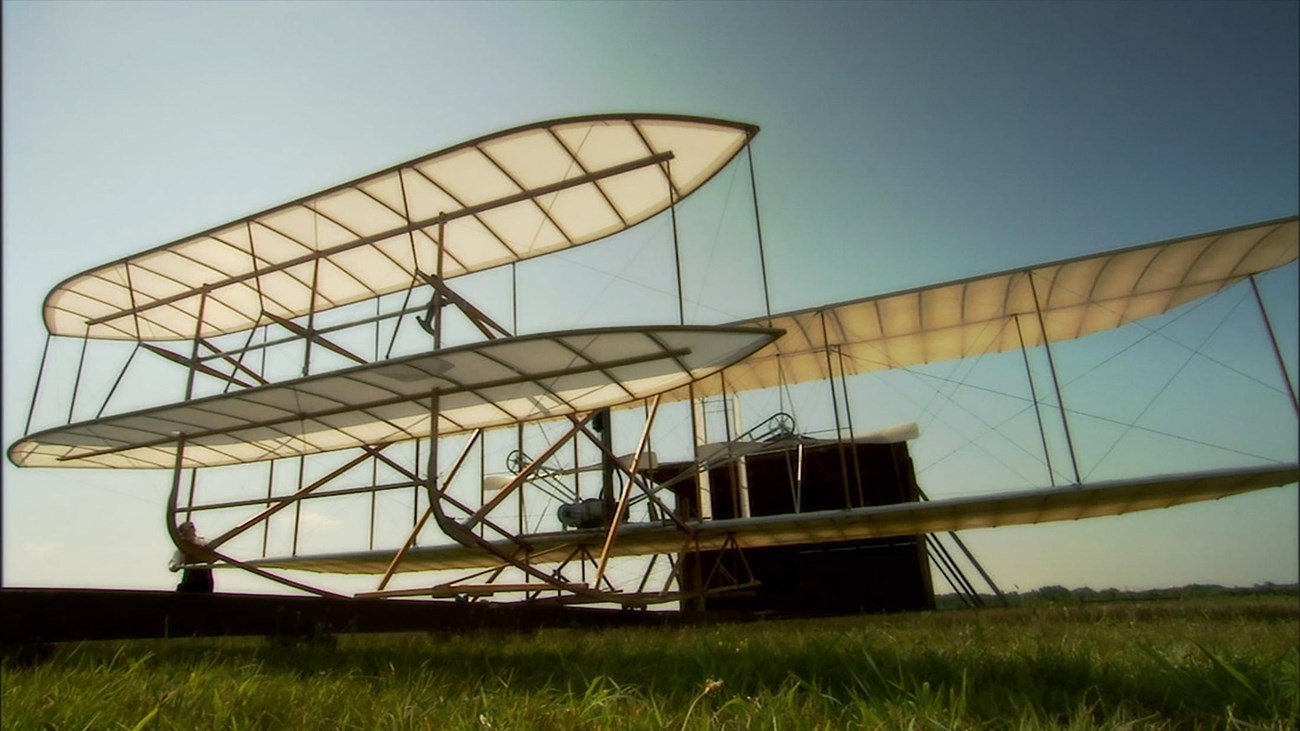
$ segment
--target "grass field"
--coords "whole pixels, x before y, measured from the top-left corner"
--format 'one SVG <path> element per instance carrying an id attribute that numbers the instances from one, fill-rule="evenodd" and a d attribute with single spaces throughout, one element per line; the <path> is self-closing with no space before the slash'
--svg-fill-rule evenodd
<path id="1" fill-rule="evenodd" d="M 466 634 L 340 635 L 315 644 L 284 645 L 258 637 L 62 644 L 50 659 L 32 667 L 3 666 L 3 729 L 791 729 L 844 728 L 894 729 L 1295 728 L 1300 712 L 1300 599 L 1278 598 L 1076 605 L 789 621 L 669 629 L 547 630 L 530 635 Z"/>

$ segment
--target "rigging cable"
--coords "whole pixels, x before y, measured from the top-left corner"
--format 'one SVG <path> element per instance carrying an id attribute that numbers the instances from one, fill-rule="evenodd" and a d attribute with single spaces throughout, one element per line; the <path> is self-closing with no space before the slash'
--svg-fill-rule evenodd
<path id="1" fill-rule="evenodd" d="M 97 413 L 95 418 L 98 419 L 102 416 L 108 404 L 125 375 L 128 368 L 141 346 L 142 341 L 136 341 L 135 347 L 132 350 L 110 389 L 103 403 Z"/>
<path id="2" fill-rule="evenodd" d="M 765 312 L 770 323 L 772 315 L 765 253 L 759 209 L 752 149 L 752 138 L 746 145 L 746 150 L 750 176 L 751 190 L 753 202 L 757 241 L 759 250 L 760 270 L 763 286 Z"/>
<path id="3" fill-rule="evenodd" d="M 922 414 L 930 412 L 930 421 L 922 426 L 927 426 L 937 420 L 944 407 L 954 402 L 956 393 L 962 388 L 967 386 L 967 382 L 980 362 L 980 358 L 989 354 L 1002 336 L 1012 320 L 1006 319 L 981 352 L 964 355 L 954 364 L 952 371 L 956 374 L 961 368 L 960 361 L 969 360 L 969 364 L 965 369 L 965 373 L 951 383 L 951 391 L 945 395 L 941 388 L 936 390 L 930 400 L 922 410 Z M 992 325 L 992 321 L 987 321 L 973 340 L 977 343 L 980 338 L 988 329 Z M 930 410 L 931 405 L 940 396 L 944 396 L 942 402 L 931 413 Z"/>
<path id="4" fill-rule="evenodd" d="M 995 426 L 968 408 L 962 405 L 949 395 L 943 404 L 955 406 L 984 425 L 987 429 L 979 435 L 968 437 L 962 447 L 973 444 L 987 455 L 1030 484 L 1032 480 L 997 456 L 976 441 L 991 432 L 1001 437 L 1012 446 L 1041 464 L 1041 459 L 1001 432 L 1000 427 L 1028 409 L 1023 409 Z M 969 388 L 988 392 L 1022 401 L 1026 400 L 1023 396 L 969 384 L 964 380 L 969 377 L 978 361 L 974 361 L 961 380 L 928 374 L 909 366 L 895 366 L 888 354 L 877 346 L 871 346 L 885 358 L 885 362 L 890 368 L 902 371 L 914 377 L 924 377 L 939 380 L 946 384 L 952 384 L 954 395 L 958 388 Z M 988 355 L 1011 320 L 1007 319 L 984 347 L 979 356 Z M 933 393 L 924 406 L 900 389 L 893 387 L 895 392 L 914 404 L 922 407 L 922 413 L 928 412 L 936 397 Z M 922 472 L 954 455 L 959 450 L 953 450 L 943 457 L 917 471 Z M 975 338 L 976 343 L 993 323 L 987 322 Z M 935 410 L 928 425 L 938 418 L 939 410 Z M 869 363 L 866 359 L 850 355 L 851 359 Z"/>
<path id="5" fill-rule="evenodd" d="M 1120 420 L 1072 408 L 1068 413 L 1104 422 L 1129 427 L 1137 431 L 1165 437 L 1256 459 L 1278 464 L 1284 463 L 1275 458 L 1225 446 L 1157 429 L 1127 423 Z M 965 387 L 1014 399 L 1028 403 L 1030 400 L 1018 395 L 980 386 L 969 385 Z M 1029 404 L 1017 412 L 1000 421 L 995 425 L 985 423 L 993 431 L 1028 411 L 1033 405 Z M 924 373 L 906 367 L 898 369 L 914 376 L 936 380 L 947 380 L 942 377 Z M 1007 439 L 1010 443 L 1041 463 L 1038 457 L 1014 442 Z M 919 471 L 932 467 L 952 456 L 951 453 Z M 979 416 L 959 405 L 968 414 L 979 420 Z M 914 399 L 898 391 L 901 395 L 915 403 Z"/>
<path id="6" fill-rule="evenodd" d="M 1151 408 L 1160 397 L 1195 358 L 1200 353 L 1200 349 L 1214 337 L 1220 329 L 1236 311 L 1244 300 L 1244 295 L 1226 312 L 1220 320 L 1195 348 L 1188 353 L 1183 361 L 1158 390 L 1147 402 L 1136 416 L 1132 419 L 1132 423 L 1120 433 L 1088 472 L 1085 478 L 1089 476 L 1101 466 L 1105 460 L 1124 439 L 1132 428 Z"/>
<path id="7" fill-rule="evenodd" d="M 969 408 L 954 400 L 950 403 L 985 426 L 985 431 L 973 437 L 968 437 L 963 445 L 928 465 L 917 470 L 918 475 L 953 456 L 962 448 L 973 445 L 1029 484 L 1034 484 L 1033 480 L 994 454 L 985 446 L 979 443 L 979 439 L 992 432 L 1036 462 L 1041 464 L 1043 459 L 1001 432 L 999 428 L 1030 409 L 1029 405 L 996 424 L 991 423 Z M 951 382 L 951 379 L 922 372 L 912 367 L 899 367 L 898 370 L 918 379 L 927 379 Z M 1024 402 L 1029 402 L 1024 396 L 1000 391 L 986 387 L 964 384 L 964 387 L 990 393 Z M 921 406 L 917 400 L 897 387 L 892 387 L 895 392 L 915 405 Z"/>
<path id="8" fill-rule="evenodd" d="M 1189 305 L 1188 309 L 1178 314 L 1168 321 L 1154 328 L 1142 319 L 1132 320 L 1123 317 L 1123 313 L 1100 305 L 1099 307 L 1121 317 L 1120 325 L 1134 325 L 1147 331 L 1143 337 L 1131 343 L 1105 359 L 1066 382 L 1063 386 L 1070 386 L 1149 338 L 1155 336 L 1181 348 L 1191 350 L 1192 348 L 1163 332 L 1165 329 L 1215 300 L 1216 296 L 1203 297 Z M 1276 386 L 1210 355 L 1201 353 L 1201 357 L 1271 390 L 1282 392 Z M 1060 286 L 1064 291 L 1079 294 L 1066 287 Z"/>
<path id="9" fill-rule="evenodd" d="M 713 236 L 708 245 L 707 257 L 701 271 L 707 275 L 717 251 L 722 229 L 725 222 L 727 210 L 730 204 L 736 176 L 736 169 L 733 165 L 731 169 L 731 174 L 722 208 L 717 217 L 717 224 Z M 698 316 L 698 312 L 704 293 L 706 278 L 702 277 L 697 289 L 693 303 L 696 307 L 694 315 Z"/>
<path id="10" fill-rule="evenodd" d="M 24 429 L 24 434 L 30 434 L 32 420 L 41 382 L 43 377 L 47 357 L 53 335 L 47 332 L 40 362 L 27 417 Z"/>

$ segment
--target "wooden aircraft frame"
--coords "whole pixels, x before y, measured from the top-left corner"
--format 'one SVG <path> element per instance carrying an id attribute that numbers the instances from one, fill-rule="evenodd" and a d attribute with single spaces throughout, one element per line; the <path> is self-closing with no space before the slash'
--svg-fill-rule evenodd
<path id="1" fill-rule="evenodd" d="M 44 316 L 50 336 L 69 337 L 89 340 L 124 340 L 186 369 L 185 397 L 177 404 L 74 422 L 28 434 L 10 447 L 9 458 L 19 466 L 171 469 L 167 530 L 179 546 L 178 522 L 206 510 L 248 509 L 253 512 L 207 544 L 220 565 L 236 567 L 295 588 L 329 596 L 328 590 L 276 573 L 291 569 L 374 573 L 378 586 L 357 596 L 481 597 L 512 593 L 538 603 L 612 602 L 633 606 L 735 592 L 755 586 L 743 553 L 749 548 L 1068 519 L 1162 507 L 1296 482 L 1296 464 L 1082 485 L 1050 345 L 1162 313 L 1245 280 L 1250 282 L 1286 383 L 1291 386 L 1254 276 L 1297 259 L 1300 221 L 1293 217 L 800 311 L 772 314 L 755 191 L 754 213 L 766 313 L 734 323 L 704 326 L 677 325 L 514 335 L 454 288 L 455 278 L 594 242 L 667 211 L 673 218 L 673 247 L 678 252 L 676 205 L 749 148 L 758 127 L 696 116 L 624 114 L 577 117 L 526 125 L 458 145 L 71 277 L 47 296 Z M 845 379 L 859 373 L 1032 347 L 1045 349 L 1069 455 L 1067 479 L 1071 485 L 1026 493 L 880 507 L 847 501 L 844 513 L 710 519 L 681 517 L 642 467 L 659 406 L 814 380 L 830 382 L 838 443 L 853 439 Z M 265 537 L 273 517 L 310 499 L 413 489 L 412 524 L 397 548 L 383 551 L 371 550 L 330 555 L 267 557 Z M 559 449 L 582 442 L 622 484 L 615 495 L 606 478 L 601 526 L 538 533 L 523 526 L 523 494 L 557 471 L 547 462 Z M 200 501 L 196 493 L 198 469 L 346 450 L 357 454 L 286 495 L 267 495 L 237 500 Z M 568 426 L 535 458 L 522 459 L 504 484 L 468 503 L 449 488 L 488 429 L 557 418 Z M 432 349 L 393 359 L 377 355 L 380 324 L 413 317 L 432 339 Z M 592 422 L 639 404 L 646 411 L 632 454 L 619 455 Z M 303 345 L 302 378 L 278 381 L 250 362 L 249 354 L 295 343 Z M 729 432 L 729 453 L 696 456 L 676 480 L 694 480 L 704 495 L 710 466 L 743 462 L 747 450 L 766 447 Z M 404 301 L 393 311 L 322 326 L 316 318 L 338 308 L 402 292 Z M 398 476 L 389 482 L 329 489 L 337 479 L 369 460 Z M 336 331 L 374 325 L 375 357 L 366 357 L 336 340 Z M 456 568 L 472 573 L 417 586 L 391 586 L 399 573 Z M 445 348 L 446 317 L 455 310 L 483 340 Z M 240 557 L 226 550 L 231 541 L 260 527 L 264 532 L 262 557 Z M 711 566 L 694 565 L 693 591 L 684 592 L 679 554 L 716 552 Z M 611 559 L 649 555 L 649 562 L 621 584 L 610 579 Z M 466 435 L 451 469 L 440 473 L 439 444 L 450 434 Z M 355 365 L 312 375 L 314 347 Z M 223 383 L 223 394 L 197 399 L 194 386 L 201 375 Z M 421 533 L 431 521 L 452 543 L 420 546 Z M 529 369 L 518 358 L 545 359 L 571 356 L 569 364 Z M 498 513 L 517 497 L 520 524 L 512 528 Z M 394 445 L 414 442 L 414 460 L 392 456 Z M 232 403 L 265 415 L 253 419 L 221 409 Z M 248 340 L 233 349 L 215 341 L 245 332 Z M 457 373 L 497 368 L 497 375 L 466 380 Z M 701 447 L 698 412 L 692 422 L 692 443 Z M 428 305 L 410 305 L 416 291 L 429 294 Z M 188 341 L 188 354 L 159 343 Z M 592 356 L 601 340 L 621 343 Z M 273 327 L 286 333 L 272 342 L 265 336 Z M 1043 431 L 1038 393 L 1032 399 Z M 681 267 L 675 255 L 680 306 Z"/>

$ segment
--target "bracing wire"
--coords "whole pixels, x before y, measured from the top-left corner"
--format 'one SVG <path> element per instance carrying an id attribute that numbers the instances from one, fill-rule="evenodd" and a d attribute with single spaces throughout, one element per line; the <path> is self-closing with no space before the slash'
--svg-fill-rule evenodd
<path id="1" fill-rule="evenodd" d="M 563 259 L 567 264 L 585 269 L 591 272 L 605 276 L 607 280 L 599 292 L 590 298 L 587 306 L 577 318 L 580 323 L 604 300 L 605 293 L 617 282 L 631 284 L 674 299 L 677 297 L 677 293 L 669 290 L 644 284 L 625 276 L 624 273 L 651 244 L 655 242 L 667 226 L 666 219 L 661 218 L 656 229 L 649 230 L 632 256 L 628 257 L 625 265 L 615 272 L 592 266 L 561 254 L 557 255 L 556 259 Z"/>
<path id="2" fill-rule="evenodd" d="M 708 255 L 701 271 L 708 272 L 716 255 L 723 227 L 726 221 L 726 215 L 732 196 L 738 169 L 735 165 L 729 165 L 731 173 L 726 194 L 723 200 L 722 210 L 719 212 L 713 236 L 708 245 Z M 703 276 L 696 289 L 696 293 L 692 302 L 696 310 L 692 315 L 698 317 L 698 311 L 702 303 L 703 292 L 707 283 Z"/>
<path id="3" fill-rule="evenodd" d="M 1166 431 L 1138 425 L 1069 407 L 1067 413 L 1112 424 L 1129 427 L 1135 431 L 1147 433 L 1272 463 L 1281 463 L 1275 458 L 1209 442 Z M 1032 408 L 1031 400 L 1018 394 L 1009 393 L 990 388 L 968 384 L 964 387 L 1026 402 L 1027 404 L 1024 408 L 1002 420 L 996 425 L 989 424 L 978 415 L 955 401 L 955 406 L 981 422 L 1040 464 L 1044 464 L 1042 458 L 1026 449 L 1008 437 L 997 432 L 997 428 L 1024 414 Z M 901 367 L 897 369 L 922 379 L 945 381 L 951 380 L 941 376 L 925 373 L 910 367 Z M 918 470 L 918 474 L 942 462 L 955 453 L 955 451 Z M 916 400 L 904 393 L 895 389 L 898 394 L 915 404 Z"/>
<path id="4" fill-rule="evenodd" d="M 926 377 L 939 380 L 941 385 L 923 406 L 909 395 L 896 388 L 894 392 L 916 405 L 922 406 L 922 413 L 930 413 L 930 419 L 926 424 L 931 424 L 937 419 L 944 406 L 953 405 L 985 426 L 985 431 L 972 437 L 968 436 L 962 447 L 974 445 L 990 457 L 1027 482 L 1033 482 L 1017 469 L 1007 463 L 977 441 L 991 432 L 1042 465 L 1044 459 L 1036 455 L 1001 432 L 1000 428 L 1014 418 L 1027 411 L 1029 407 L 995 425 L 970 409 L 960 404 L 954 397 L 958 389 L 969 388 L 988 392 L 1022 401 L 1028 401 L 1022 396 L 966 383 L 978 362 L 977 356 L 960 379 L 928 374 L 911 367 L 896 368 L 915 377 Z M 1011 321 L 1008 317 L 1002 324 L 995 335 L 989 339 L 982 352 L 974 355 L 980 356 L 987 355 Z M 951 392 L 944 397 L 941 407 L 929 412 L 937 396 L 942 394 L 942 388 L 950 384 Z M 918 473 L 937 465 L 961 449 L 961 448 L 920 469 Z M 992 323 L 988 321 L 976 336 L 975 342 L 979 342 Z M 850 355 L 850 359 L 865 362 L 865 359 Z"/>
<path id="5" fill-rule="evenodd" d="M 631 279 L 625 273 L 647 249 L 651 244 L 658 240 L 669 226 L 669 218 L 657 215 L 658 222 L 655 228 L 649 229 L 632 256 L 626 259 L 627 263 L 616 271 L 612 271 L 591 265 L 562 254 L 557 254 L 555 258 L 564 260 L 566 263 L 606 277 L 608 280 L 597 294 L 589 299 L 590 305 L 580 313 L 578 321 L 585 319 L 597 306 L 611 287 L 620 282 L 637 286 L 655 294 L 659 294 L 675 299 L 679 297 L 679 293 Z M 697 317 L 702 309 L 722 317 L 734 319 L 740 319 L 743 315 L 723 310 L 703 302 L 698 294 L 690 299 L 681 294 L 685 304 L 691 305 L 694 309 L 693 315 Z M 725 222 L 725 206 L 730 202 L 736 174 L 733 172 L 729 189 L 714 237 L 714 245 L 710 249 L 710 264 L 716 250 L 716 243 L 720 238 L 720 232 Z"/>
<path id="6" fill-rule="evenodd" d="M 1182 362 L 1147 402 L 1138 414 L 1132 420 L 1132 424 L 1137 424 L 1193 360 L 1201 354 L 1201 350 L 1219 331 L 1228 320 L 1237 310 L 1245 299 L 1244 295 L 1228 310 L 1214 327 L 1200 342 L 1196 348 L 1190 350 Z M 1127 426 L 1113 441 L 1084 477 L 1085 480 L 1100 467 L 1131 430 L 1133 426 Z"/>
<path id="7" fill-rule="evenodd" d="M 1092 367 L 1063 384 L 1063 388 L 1076 382 L 1150 337 L 1159 337 L 1168 342 L 1181 348 L 1192 350 L 1194 349 L 1163 332 L 1169 326 L 1203 307 L 1215 298 L 1211 296 L 1196 301 L 1186 310 L 1178 314 L 1167 322 L 1153 328 L 1142 320 L 1131 320 L 1124 323 L 1138 326 L 1148 332 L 1143 337 L 1128 345 Z M 1283 393 L 1278 387 L 1207 354 L 1200 353 L 1201 357 L 1268 389 Z M 1069 292 L 1068 288 L 1062 288 Z"/>
<path id="8" fill-rule="evenodd" d="M 124 377 L 135 356 L 141 347 L 143 341 L 136 341 L 135 346 L 130 353 L 126 361 L 110 389 L 95 417 L 97 419 L 102 416 L 110 401 Z"/>
<path id="9" fill-rule="evenodd" d="M 969 361 L 964 373 L 957 379 L 951 383 L 951 388 L 947 394 L 943 394 L 942 387 L 936 390 L 934 394 L 922 410 L 922 414 L 929 413 L 929 420 L 922 426 L 927 426 L 939 418 L 940 414 L 945 407 L 953 402 L 956 394 L 959 390 L 968 385 L 967 381 L 973 374 L 980 362 L 980 357 L 988 355 L 1012 321 L 1008 318 L 1003 321 L 1001 326 L 989 341 L 982 352 L 965 357 L 958 362 Z M 991 321 L 985 323 L 973 342 L 978 342 L 992 325 Z M 934 410 L 930 411 L 931 406 L 938 397 L 942 397 L 942 401 Z M 954 374 L 962 370 L 962 366 L 956 364 L 953 369 Z"/>
<path id="10" fill-rule="evenodd" d="M 1134 346 L 1139 342 L 1154 335 L 1165 339 L 1179 346 L 1199 353 L 1198 349 L 1192 348 L 1176 340 L 1161 331 L 1204 305 L 1211 298 L 1207 298 L 1194 303 L 1192 307 L 1164 323 L 1154 328 L 1139 321 L 1130 321 L 1149 331 L 1139 341 L 1132 343 L 1086 371 L 1070 381 L 1072 384 Z M 1028 401 L 1024 397 L 1014 394 L 1007 393 L 997 390 L 965 383 L 965 378 L 956 378 L 940 376 L 920 371 L 913 367 L 901 366 L 894 366 L 894 368 L 924 379 L 937 380 L 944 384 L 953 384 L 953 393 L 960 387 L 969 388 L 1019 400 Z M 1077 413 L 1085 417 L 1118 423 L 1131 428 L 1185 441 L 1262 459 L 1268 459 L 1267 457 L 1208 443 L 1171 433 L 1153 429 L 1149 429 L 1092 414 L 1071 409 L 1066 409 L 1066 413 Z M 1252 381 L 1272 390 L 1278 390 L 1276 387 L 1212 357 L 1201 353 L 1202 356 Z M 945 403 L 952 403 L 956 405 L 969 415 L 985 424 L 985 426 L 996 430 L 995 426 L 990 424 L 977 414 L 955 402 L 950 397 L 945 399 Z M 1008 441 L 1037 461 L 1041 463 L 1043 458 L 1031 454 L 1008 438 Z M 932 395 L 923 408 L 923 413 L 928 412 L 937 396 Z M 909 401 L 919 406 L 921 405 L 913 398 L 894 388 L 895 392 L 903 396 Z M 849 356 L 855 360 L 865 363 L 870 363 L 867 359 L 857 356 Z M 1004 424 L 1012 418 L 1019 416 L 1019 412 L 998 425 Z M 984 436 L 986 432 L 979 435 L 974 439 Z M 934 465 L 929 465 L 921 470 L 927 469 Z M 990 348 L 996 337 L 990 342 Z M 938 418 L 936 412 L 933 418 Z"/>

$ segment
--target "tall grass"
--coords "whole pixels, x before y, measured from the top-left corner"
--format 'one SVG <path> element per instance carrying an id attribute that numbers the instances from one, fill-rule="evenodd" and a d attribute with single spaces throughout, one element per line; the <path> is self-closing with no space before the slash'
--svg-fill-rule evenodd
<path id="1" fill-rule="evenodd" d="M 672 629 L 544 630 L 527 636 L 491 633 L 339 636 L 334 643 L 287 645 L 251 638 L 86 643 L 61 646 L 50 660 L 32 667 L 3 666 L 4 729 L 716 729 L 917 728 L 933 729 L 1294 728 L 1300 713 L 1300 602 L 1283 600 L 1048 607 L 789 621 Z"/>

